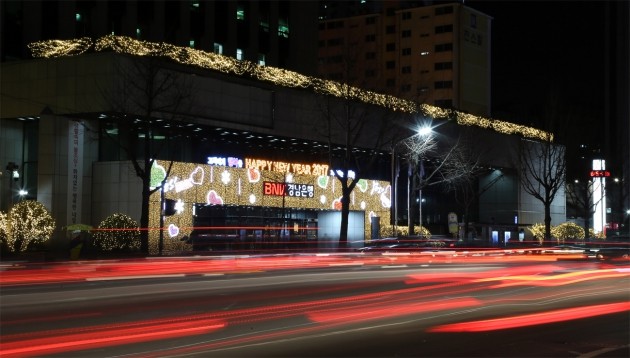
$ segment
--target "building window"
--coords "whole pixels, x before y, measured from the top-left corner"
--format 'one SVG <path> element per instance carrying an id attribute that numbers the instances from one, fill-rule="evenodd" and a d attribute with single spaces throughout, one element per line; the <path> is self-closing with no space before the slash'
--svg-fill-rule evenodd
<path id="1" fill-rule="evenodd" d="M 396 45 L 395 47 L 395 43 L 387 43 L 386 46 L 386 51 L 388 52 L 395 51 Z"/>
<path id="2" fill-rule="evenodd" d="M 411 72 L 411 66 L 403 66 L 401 69 L 401 73 L 406 74 L 412 73 Z"/>
<path id="3" fill-rule="evenodd" d="M 243 50 L 239 48 L 237 48 L 236 51 L 236 58 L 237 60 L 241 60 L 245 59 L 242 57 L 244 57 Z"/>
<path id="4" fill-rule="evenodd" d="M 394 16 L 395 14 L 396 9 L 392 7 L 391 7 L 386 10 L 386 16 Z"/>
<path id="5" fill-rule="evenodd" d="M 391 78 L 386 80 L 386 86 L 389 87 L 394 87 L 395 85 L 395 79 L 394 79 Z"/>
<path id="6" fill-rule="evenodd" d="M 395 27 L 394 25 L 390 25 L 386 27 L 386 33 L 388 34 L 392 34 L 396 32 Z"/>
<path id="7" fill-rule="evenodd" d="M 244 5 L 242 4 L 238 4 L 237 7 L 236 16 L 237 20 L 245 20 L 245 12 Z"/>
<path id="8" fill-rule="evenodd" d="M 141 30 L 140 28 L 136 28 L 136 38 L 139 39 L 141 38 Z M 190 46 L 193 47 L 195 46 Z"/>
<path id="9" fill-rule="evenodd" d="M 365 59 L 368 60 L 372 60 L 376 58 L 376 53 L 374 52 L 367 52 L 365 55 Z"/>
<path id="10" fill-rule="evenodd" d="M 258 56 L 258 64 L 262 66 L 265 66 L 266 64 L 266 58 L 265 54 L 259 53 Z"/>
<path id="11" fill-rule="evenodd" d="M 278 19 L 278 36 L 281 37 L 288 38 L 289 36 L 289 27 L 288 20 L 286 19 Z"/>
<path id="12" fill-rule="evenodd" d="M 402 84 L 400 88 L 401 92 L 409 92 L 411 89 L 411 85 L 409 84 L 404 84 L 403 86 Z"/>
<path id="13" fill-rule="evenodd" d="M 452 88 L 452 81 L 437 81 L 434 83 L 434 87 L 435 89 L 439 89 Z"/>
<path id="14" fill-rule="evenodd" d="M 189 41 L 189 47 L 191 48 L 195 48 L 195 41 L 196 40 L 192 39 L 190 40 Z"/>
<path id="15" fill-rule="evenodd" d="M 402 15 L 402 20 L 410 20 L 412 16 L 411 17 L 411 12 L 403 12 Z"/>
<path id="16" fill-rule="evenodd" d="M 261 30 L 267 33 L 269 32 L 269 22 L 268 18 L 262 18 L 262 14 L 260 19 L 259 26 Z"/>
<path id="17" fill-rule="evenodd" d="M 451 108 L 453 107 L 452 103 L 452 99 L 441 99 L 439 100 L 435 100 L 434 105 L 443 108 Z"/>
<path id="18" fill-rule="evenodd" d="M 443 52 L 452 51 L 453 49 L 453 44 L 451 43 L 445 43 L 443 44 L 439 44 L 435 45 L 435 52 Z"/>
<path id="19" fill-rule="evenodd" d="M 411 30 L 403 30 L 401 35 L 404 39 L 405 38 L 411 37 Z"/>
<path id="20" fill-rule="evenodd" d="M 470 19 L 470 27 L 473 28 L 477 28 L 477 19 L 476 14 L 471 14 Z"/>
<path id="21" fill-rule="evenodd" d="M 344 22 L 342 21 L 332 21 L 326 24 L 328 29 L 343 28 L 344 26 Z"/>
<path id="22" fill-rule="evenodd" d="M 366 25 L 375 24 L 376 22 L 376 17 L 374 16 L 370 17 L 368 17 L 365 19 L 365 23 Z"/>
<path id="23" fill-rule="evenodd" d="M 429 70 L 428 70 L 424 69 L 426 70 L 422 70 L 421 69 L 420 74 L 428 74 L 429 72 Z"/>
<path id="24" fill-rule="evenodd" d="M 437 34 L 442 33 L 446 33 L 453 32 L 453 25 L 451 24 L 447 24 L 449 25 L 445 25 L 437 26 L 435 28 L 435 33 Z"/>
<path id="25" fill-rule="evenodd" d="M 387 61 L 386 64 L 386 68 L 389 69 L 394 69 L 395 67 L 395 61 Z"/>
<path id="26" fill-rule="evenodd" d="M 82 15 L 80 13 L 76 13 L 75 15 L 75 19 L 77 22 L 81 22 L 82 20 Z"/>
<path id="27" fill-rule="evenodd" d="M 365 40 L 367 42 L 374 42 L 376 39 L 376 35 L 374 34 L 368 34 L 370 35 L 366 35 Z"/>
<path id="28" fill-rule="evenodd" d="M 219 54 L 223 54 L 223 45 L 219 43 L 214 43 L 213 50 L 214 53 Z"/>
<path id="29" fill-rule="evenodd" d="M 327 46 L 339 46 L 341 45 L 343 41 L 342 38 L 337 38 L 333 39 L 329 39 L 327 42 Z"/>
<path id="30" fill-rule="evenodd" d="M 451 62 L 437 62 L 436 64 L 435 62 L 434 69 L 437 70 L 449 70 L 453 68 L 453 63 Z"/>
<path id="31" fill-rule="evenodd" d="M 368 77 L 375 77 L 376 73 L 376 71 L 372 69 L 369 69 L 365 71 L 365 76 Z"/>
<path id="32" fill-rule="evenodd" d="M 429 37 L 429 34 L 427 33 L 423 33 L 419 36 L 422 38 L 425 37 Z"/>
<path id="33" fill-rule="evenodd" d="M 417 93 L 420 94 L 428 92 L 429 88 L 426 86 L 418 86 L 417 89 Z"/>
<path id="34" fill-rule="evenodd" d="M 403 56 L 407 56 L 411 55 L 411 48 L 404 48 L 403 50 L 402 48 L 401 55 Z"/>
<path id="35" fill-rule="evenodd" d="M 435 15 L 442 15 L 449 14 L 453 13 L 453 7 L 451 6 L 446 6 L 444 7 L 439 7 L 435 9 Z"/>
<path id="36" fill-rule="evenodd" d="M 340 55 L 335 55 L 337 56 L 332 56 L 328 58 L 327 62 L 330 63 L 339 63 L 343 62 L 343 57 Z"/>

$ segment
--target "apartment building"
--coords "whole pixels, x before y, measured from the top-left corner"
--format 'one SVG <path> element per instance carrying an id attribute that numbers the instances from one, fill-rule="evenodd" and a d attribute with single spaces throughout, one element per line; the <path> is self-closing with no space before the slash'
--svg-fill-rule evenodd
<path id="1" fill-rule="evenodd" d="M 489 117 L 491 109 L 491 17 L 459 3 L 451 3 L 418 7 L 416 3 L 382 1 L 363 8 L 360 3 L 333 11 L 324 2 L 322 6 L 328 10 L 320 15 L 318 51 L 318 69 L 321 76 L 371 90 L 446 108 L 450 108 Z"/>

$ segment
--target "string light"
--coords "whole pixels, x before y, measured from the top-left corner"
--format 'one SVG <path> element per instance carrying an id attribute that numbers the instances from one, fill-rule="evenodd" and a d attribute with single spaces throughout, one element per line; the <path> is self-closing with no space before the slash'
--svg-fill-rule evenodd
<path id="1" fill-rule="evenodd" d="M 94 234 L 94 245 L 102 251 L 134 251 L 140 249 L 140 233 L 138 223 L 128 216 L 120 213 L 116 213 L 109 216 L 99 224 L 98 228 Z"/>
<path id="2" fill-rule="evenodd" d="M 8 214 L 0 213 L 0 239 L 5 240 L 9 250 L 16 252 L 22 252 L 37 244 L 42 243 L 50 239 L 54 231 L 56 224 L 49 211 L 42 203 L 31 200 L 25 200 L 14 205 L 10 210 Z"/>
<path id="3" fill-rule="evenodd" d="M 474 126 L 496 131 L 506 135 L 516 134 L 524 137 L 553 142 L 553 135 L 542 130 L 503 121 L 491 119 L 425 104 L 418 104 L 412 101 L 361 89 L 341 83 L 303 75 L 289 70 L 260 65 L 247 61 L 187 47 L 181 47 L 170 44 L 143 41 L 124 36 L 107 35 L 93 42 L 89 37 L 72 40 L 49 40 L 31 43 L 28 47 L 35 58 L 52 58 L 79 55 L 92 48 L 97 52 L 110 50 L 118 53 L 139 56 L 152 56 L 168 58 L 178 63 L 240 76 L 245 76 L 285 87 L 310 89 L 317 93 L 342 98 L 358 100 L 368 104 L 379 106 L 397 112 L 412 114 L 422 114 L 435 119 L 454 120 L 460 125 Z"/>
<path id="4" fill-rule="evenodd" d="M 192 209 L 195 204 L 206 204 L 208 192 L 213 191 L 222 199 L 223 206 L 256 206 L 282 208 L 294 208 L 318 210 L 333 210 L 334 201 L 341 196 L 340 189 L 332 185 L 318 185 L 317 181 L 322 180 L 319 176 L 293 173 L 293 183 L 313 185 L 313 197 L 309 198 L 274 195 L 263 195 L 264 182 L 284 183 L 285 173 L 263 170 L 259 171 L 261 177 L 252 182 L 247 168 L 222 167 L 179 162 L 173 162 L 170 168 L 170 178 L 177 178 L 170 189 L 164 192 L 164 198 L 183 202 L 187 211 L 170 216 L 165 216 L 163 230 L 175 230 L 163 235 L 163 252 L 177 252 L 188 251 L 192 248 L 182 240 L 185 236 L 189 236 L 193 229 L 193 216 Z M 350 205 L 350 210 L 364 211 L 364 222 L 369 224 L 371 216 L 378 216 L 382 222 L 389 222 L 390 218 L 391 192 L 387 181 L 361 180 L 358 188 L 353 191 L 354 198 Z M 161 199 L 160 192 L 156 190 L 150 198 L 149 219 L 149 228 L 160 228 Z M 149 254 L 157 254 L 159 250 L 160 230 L 149 230 Z M 229 173 L 230 181 L 224 182 L 219 175 L 214 177 L 209 175 L 211 170 Z M 169 167 L 170 162 L 157 160 L 153 166 Z M 370 237 L 370 224 L 364 228 L 366 237 Z M 257 201 L 253 204 L 249 202 L 252 193 Z M 329 181 L 337 181 L 336 177 L 327 177 Z M 183 184 L 188 181 L 194 185 Z M 326 198 L 322 203 L 321 197 Z"/>

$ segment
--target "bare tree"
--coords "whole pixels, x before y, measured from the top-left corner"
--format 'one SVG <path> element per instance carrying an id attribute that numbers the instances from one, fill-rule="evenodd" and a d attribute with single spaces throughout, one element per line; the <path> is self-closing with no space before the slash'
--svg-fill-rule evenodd
<path id="1" fill-rule="evenodd" d="M 370 108 L 375 107 L 353 100 L 349 93 L 344 99 L 338 100 L 328 98 L 322 108 L 325 117 L 328 145 L 329 164 L 333 174 L 340 184 L 342 193 L 341 204 L 341 218 L 339 238 L 339 245 L 342 249 L 347 246 L 347 238 L 350 201 L 351 194 L 359 180 L 370 170 L 375 167 L 378 160 L 382 158 L 382 150 L 387 144 L 392 142 L 391 137 L 394 126 L 392 126 L 391 115 L 382 109 Z M 382 115 L 370 116 L 374 111 L 378 112 Z M 361 147 L 365 143 L 370 143 L 369 147 Z"/>
<path id="2" fill-rule="evenodd" d="M 398 124 L 400 114 L 387 109 L 367 104 L 357 98 L 361 96 L 370 96 L 369 92 L 361 89 L 368 85 L 365 73 L 358 73 L 362 71 L 381 73 L 374 67 L 378 62 L 364 66 L 359 66 L 366 54 L 374 49 L 366 48 L 360 32 L 348 30 L 343 39 L 340 52 L 336 50 L 322 64 L 321 72 L 330 74 L 329 78 L 335 81 L 327 81 L 327 85 L 336 96 L 326 96 L 319 102 L 324 126 L 314 129 L 324 132 L 320 134 L 328 140 L 329 165 L 340 184 L 342 193 L 341 204 L 341 218 L 339 238 L 339 246 L 342 248 L 347 246 L 348 223 L 351 194 L 359 180 L 371 169 L 375 166 L 384 150 L 389 149 L 393 142 L 395 132 L 402 128 Z M 374 80 L 370 80 L 370 85 L 374 85 Z"/>
<path id="3" fill-rule="evenodd" d="M 594 184 L 592 180 L 584 180 L 571 183 L 567 182 L 566 189 L 567 201 L 569 205 L 573 205 L 577 213 L 584 216 L 584 229 L 587 236 L 589 234 L 590 222 L 590 218 L 592 218 L 595 212 L 595 209 L 601 201 L 601 199 L 595 203 L 593 192 L 594 188 Z"/>
<path id="4" fill-rule="evenodd" d="M 418 191 L 420 201 L 418 208 L 419 227 L 423 226 L 421 209 L 422 189 L 437 185 L 444 185 L 453 187 L 472 180 L 479 169 L 479 157 L 472 156 L 461 134 L 453 143 L 446 140 L 438 143 L 431 134 L 428 138 L 417 140 L 412 137 L 407 142 L 407 157 L 410 167 L 411 186 L 409 195 Z M 409 233 L 413 233 L 413 222 L 411 218 L 415 216 L 415 207 L 409 204 L 409 220 L 408 225 Z"/>
<path id="5" fill-rule="evenodd" d="M 497 176 L 481 187 L 479 180 L 482 175 L 486 172 L 480 164 L 480 160 L 487 154 L 481 150 L 482 146 L 477 141 L 478 136 L 473 133 L 465 132 L 464 146 L 462 149 L 462 155 L 461 157 L 465 167 L 470 169 L 468 175 L 463 176 L 458 180 L 454 182 L 446 182 L 446 190 L 454 192 L 455 196 L 455 201 L 462 206 L 463 210 L 464 230 L 464 238 L 468 238 L 470 218 L 470 208 L 475 201 L 495 184 L 503 178 L 503 173 Z"/>
<path id="6" fill-rule="evenodd" d="M 553 143 L 551 134 L 549 134 L 547 140 L 543 141 L 538 141 L 522 140 L 519 153 L 520 171 L 520 182 L 524 190 L 542 203 L 544 208 L 545 240 L 550 240 L 551 236 L 551 206 L 559 190 L 565 186 L 566 168 L 565 151 L 564 147 Z"/>
<path id="7" fill-rule="evenodd" d="M 142 196 L 140 225 L 143 229 L 149 226 L 149 202 L 151 194 L 162 189 L 163 185 L 151 188 L 151 169 L 156 159 L 169 156 L 168 148 L 179 129 L 175 123 L 178 119 L 176 114 L 181 112 L 184 106 L 188 106 L 192 88 L 191 84 L 182 74 L 164 67 L 164 63 L 160 58 L 154 57 L 126 58 L 121 56 L 114 66 L 114 83 L 112 89 L 102 91 L 107 103 L 114 113 L 108 118 L 108 125 L 101 125 L 101 133 L 104 137 L 112 139 L 126 155 L 142 183 Z M 141 251 L 148 254 L 148 230 L 141 230 Z M 170 165 L 167 171 L 167 178 L 170 171 Z"/>

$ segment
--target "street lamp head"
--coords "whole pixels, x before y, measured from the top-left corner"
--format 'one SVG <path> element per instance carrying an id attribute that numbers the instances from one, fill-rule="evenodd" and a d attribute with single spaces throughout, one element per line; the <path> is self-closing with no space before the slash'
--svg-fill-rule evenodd
<path id="1" fill-rule="evenodd" d="M 431 134 L 432 132 L 432 128 L 429 126 L 423 126 L 418 130 L 418 134 L 421 136 L 427 136 Z"/>

